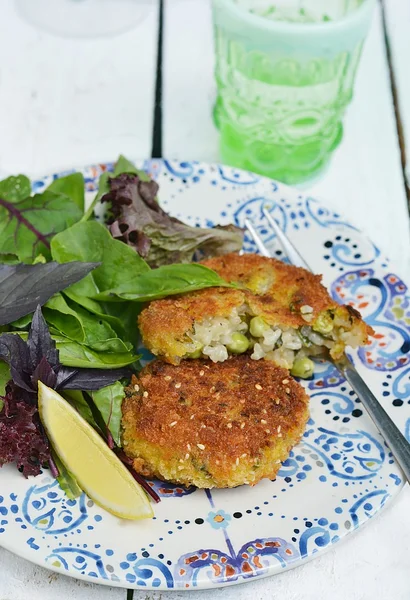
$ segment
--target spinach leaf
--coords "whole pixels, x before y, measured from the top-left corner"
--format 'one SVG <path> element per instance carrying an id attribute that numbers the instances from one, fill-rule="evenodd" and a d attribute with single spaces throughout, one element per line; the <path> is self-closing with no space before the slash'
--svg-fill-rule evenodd
<path id="1" fill-rule="evenodd" d="M 131 351 L 118 353 L 98 352 L 84 345 L 82 345 L 61 335 L 53 333 L 52 337 L 55 341 L 59 354 L 60 362 L 64 365 L 70 367 L 101 369 L 113 369 L 130 365 L 138 359 L 138 356 L 132 353 Z"/>
<path id="2" fill-rule="evenodd" d="M 82 173 L 77 172 L 60 178 L 56 179 L 48 186 L 47 190 L 55 193 L 64 195 L 71 199 L 78 207 L 84 213 L 85 191 L 85 182 Z"/>
<path id="3" fill-rule="evenodd" d="M 93 300 L 90 298 L 76 294 L 71 288 L 65 290 L 63 295 L 84 308 L 89 312 L 110 324 L 119 337 L 124 338 L 126 337 L 126 330 L 123 317 L 124 311 L 126 307 L 125 303 L 121 303 L 121 308 L 117 311 L 114 310 L 116 305 L 112 303 L 104 303 Z"/>
<path id="4" fill-rule="evenodd" d="M 132 344 L 123 342 L 112 328 L 103 318 L 99 318 L 85 310 L 85 309 L 71 301 L 67 301 L 61 294 L 57 294 L 48 301 L 43 310 L 44 315 L 47 321 L 57 329 L 65 336 L 79 343 L 84 344 L 97 351 L 114 352 L 127 352 L 132 349 Z"/>
<path id="5" fill-rule="evenodd" d="M 96 296 L 97 299 L 103 299 L 112 294 L 121 299 L 142 302 L 158 299 L 171 295 L 179 294 L 211 287 L 236 287 L 222 279 L 218 274 L 201 264 L 194 263 L 182 265 L 178 264 L 166 265 L 142 274 L 131 281 L 105 293 L 101 293 Z"/>
<path id="6" fill-rule="evenodd" d="M 100 293 L 104 294 L 107 290 L 111 290 L 123 285 L 130 285 L 141 273 L 151 270 L 143 259 L 137 255 L 133 249 L 118 241 L 114 240 L 107 229 L 100 223 L 92 221 L 78 223 L 55 236 L 51 243 L 51 250 L 53 259 L 61 263 L 77 260 L 89 262 L 91 257 L 95 258 L 91 262 L 100 262 L 101 266 L 94 270 L 94 272 L 86 277 L 80 282 L 70 288 L 73 293 L 91 298 L 97 298 Z M 108 298 L 110 294 L 105 294 Z"/>
<path id="7" fill-rule="evenodd" d="M 119 446 L 121 446 L 121 440 L 120 436 L 122 412 L 122 403 L 125 396 L 124 387 L 118 380 L 118 382 L 91 393 L 92 398 L 103 418 L 105 423 L 109 429 L 115 442 Z"/>
<path id="8" fill-rule="evenodd" d="M 32 263 L 38 255 L 42 254 L 46 259 L 50 260 L 50 241 L 55 234 L 71 226 L 81 218 L 82 212 L 72 200 L 65 196 L 48 191 L 21 199 L 15 189 L 7 194 L 0 195 L 0 262 L 11 262 L 11 257 L 16 262 Z"/>

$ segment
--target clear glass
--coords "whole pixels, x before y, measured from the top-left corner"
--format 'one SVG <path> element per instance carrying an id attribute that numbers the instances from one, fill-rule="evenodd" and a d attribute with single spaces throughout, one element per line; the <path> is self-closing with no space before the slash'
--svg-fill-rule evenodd
<path id="1" fill-rule="evenodd" d="M 151 0 L 16 0 L 17 7 L 21 16 L 32 24 L 53 34 L 65 37 L 80 37 L 85 38 L 115 35 L 133 28 L 148 14 L 152 4 Z"/>
<path id="2" fill-rule="evenodd" d="M 216 64 L 215 71 L 218 93 L 214 111 L 215 122 L 220 131 L 220 155 L 224 163 L 253 171 L 287 183 L 299 183 L 315 177 L 326 167 L 334 150 L 341 141 L 343 133 L 342 119 L 346 108 L 352 98 L 354 79 L 364 42 L 370 23 L 375 0 L 281 0 L 274 3 L 267 0 L 213 0 Z"/>

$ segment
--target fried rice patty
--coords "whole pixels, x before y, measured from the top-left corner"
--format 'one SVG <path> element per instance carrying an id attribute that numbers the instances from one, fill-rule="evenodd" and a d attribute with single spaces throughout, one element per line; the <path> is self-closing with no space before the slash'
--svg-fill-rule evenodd
<path id="1" fill-rule="evenodd" d="M 274 478 L 282 463 L 302 435 L 309 416 L 308 405 L 309 399 L 302 387 L 288 375 L 286 370 L 268 361 L 253 361 L 247 356 L 238 356 L 217 364 L 204 360 L 182 361 L 178 367 L 156 360 L 143 369 L 138 378 L 134 377 L 123 404 L 122 437 L 124 451 L 132 460 L 136 471 L 147 477 L 153 477 L 187 486 L 193 485 L 202 488 L 224 488 L 247 484 L 253 485 L 263 478 Z"/>

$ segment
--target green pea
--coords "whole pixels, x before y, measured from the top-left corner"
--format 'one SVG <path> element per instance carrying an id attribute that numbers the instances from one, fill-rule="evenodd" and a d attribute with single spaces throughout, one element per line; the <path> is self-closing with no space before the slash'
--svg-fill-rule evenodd
<path id="1" fill-rule="evenodd" d="M 292 375 L 297 377 L 304 378 L 308 378 L 312 376 L 314 371 L 314 362 L 306 357 L 296 359 L 292 367 L 291 372 Z"/>
<path id="2" fill-rule="evenodd" d="M 202 346 L 201 346 L 197 348 L 197 349 L 190 353 L 186 355 L 186 358 L 195 359 L 200 358 L 202 355 Z"/>
<path id="3" fill-rule="evenodd" d="M 327 311 L 317 317 L 313 325 L 313 330 L 324 335 L 331 333 L 333 329 L 334 325 L 333 320 L 331 316 Z"/>
<path id="4" fill-rule="evenodd" d="M 263 318 L 258 316 L 251 319 L 250 324 L 250 332 L 252 336 L 257 337 L 262 337 L 264 332 L 269 328 L 269 325 L 265 322 Z"/>
<path id="5" fill-rule="evenodd" d="M 240 333 L 235 333 L 232 335 L 231 342 L 227 346 L 228 351 L 235 354 L 239 354 L 243 353 L 248 349 L 249 345 L 249 341 L 246 336 Z"/>

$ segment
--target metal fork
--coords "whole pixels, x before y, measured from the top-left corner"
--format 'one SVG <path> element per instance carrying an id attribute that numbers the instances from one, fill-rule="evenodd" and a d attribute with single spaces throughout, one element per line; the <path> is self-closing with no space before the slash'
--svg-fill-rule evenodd
<path id="1" fill-rule="evenodd" d="M 357 371 L 346 355 L 339 360 L 332 360 L 330 356 L 325 357 L 335 365 L 357 395 L 383 437 L 401 468 L 408 482 L 410 482 L 410 444 L 391 419 Z M 266 208 L 262 208 L 263 214 L 276 234 L 285 253 L 292 264 L 312 271 L 306 262 L 278 225 Z M 249 219 L 245 219 L 245 224 L 254 241 L 262 255 L 266 257 L 272 256 Z"/>

